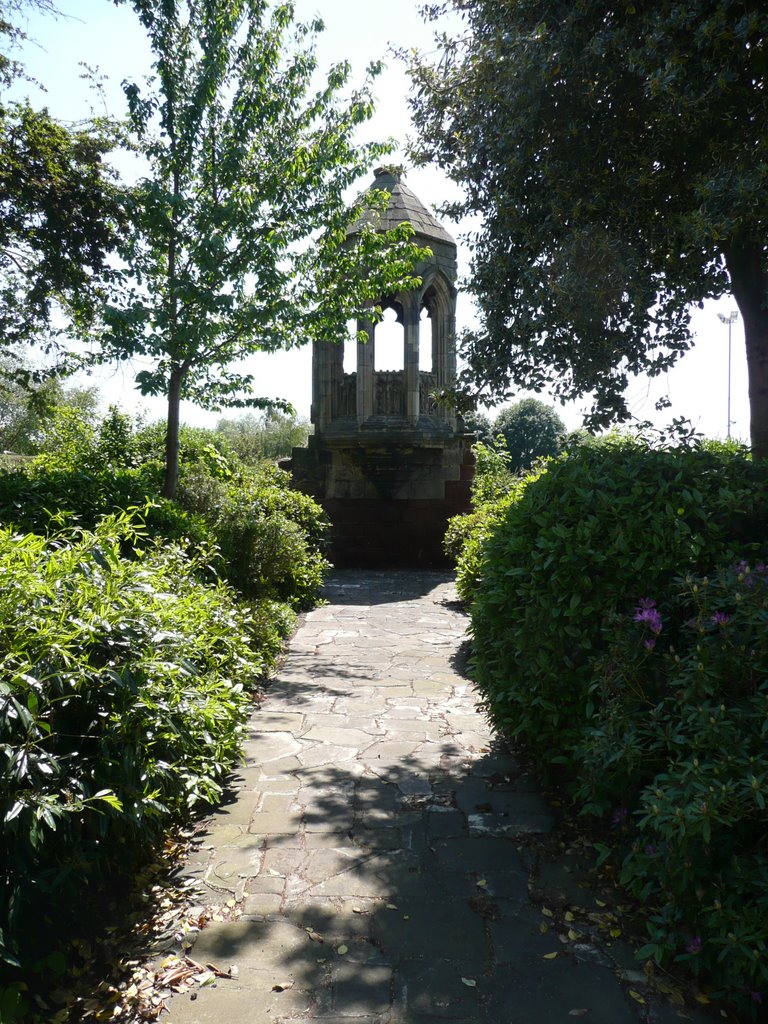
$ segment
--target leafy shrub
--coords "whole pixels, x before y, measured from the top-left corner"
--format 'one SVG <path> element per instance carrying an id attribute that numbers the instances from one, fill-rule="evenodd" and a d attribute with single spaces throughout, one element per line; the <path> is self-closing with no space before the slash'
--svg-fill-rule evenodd
<path id="1" fill-rule="evenodd" d="M 15 359 L 4 354 L 0 359 L 0 450 L 9 450 L 14 453 L 29 455 L 36 453 L 57 409 L 68 406 L 78 410 L 88 419 L 94 419 L 98 403 L 98 397 L 95 388 L 84 389 L 64 388 L 59 378 L 50 377 L 36 384 L 27 379 L 26 384 L 21 382 L 25 377 L 31 378 L 33 374 Z"/>
<path id="2" fill-rule="evenodd" d="M 210 476 L 223 480 L 230 480 L 241 466 L 241 462 L 225 435 L 204 428 L 181 425 L 179 433 L 179 459 L 182 469 L 205 472 Z M 139 462 L 165 461 L 166 426 L 165 422 L 156 422 L 140 429 L 135 434 L 134 443 Z"/>
<path id="3" fill-rule="evenodd" d="M 613 639 L 599 666 L 599 676 L 592 689 L 596 710 L 578 753 L 581 781 L 577 795 L 591 814 L 608 814 L 623 824 L 622 839 L 631 846 L 623 864 L 621 880 L 653 911 L 649 925 L 650 941 L 640 953 L 661 962 L 684 962 L 694 974 L 702 974 L 722 993 L 753 1010 L 768 994 L 768 853 L 767 841 L 768 753 L 765 743 L 768 697 L 768 568 L 759 562 L 752 570 L 743 562 L 706 576 L 679 578 L 655 600 L 646 598 L 633 614 L 617 620 Z"/>
<path id="4" fill-rule="evenodd" d="M 92 530 L 104 515 L 128 509 L 139 509 L 148 530 L 189 546 L 212 544 L 219 548 L 218 571 L 249 598 L 267 598 L 287 601 L 295 607 L 306 607 L 315 600 L 329 567 L 323 554 L 328 522 L 321 508 L 314 500 L 291 489 L 289 476 L 268 462 L 252 469 L 208 442 L 213 432 L 197 430 L 185 431 L 190 459 L 182 468 L 177 502 L 159 498 L 163 464 L 155 460 L 143 461 L 155 449 L 148 444 L 149 429 L 133 436 L 127 418 L 114 409 L 99 427 L 93 427 L 68 412 L 57 419 L 60 429 L 50 450 L 28 463 L 0 474 L 0 521 L 22 530 L 47 534 L 67 521 Z M 121 464 L 121 458 L 138 465 Z"/>
<path id="5" fill-rule="evenodd" d="M 215 520 L 214 527 L 226 569 L 227 578 L 247 596 L 265 597 L 287 601 L 295 607 L 308 607 L 316 600 L 329 566 L 323 554 L 323 544 L 328 525 L 324 512 L 314 500 L 289 488 L 287 474 L 271 467 L 258 471 L 245 471 L 229 489 Z"/>
<path id="6" fill-rule="evenodd" d="M 593 697 L 590 692 L 608 621 L 614 614 L 627 612 L 645 595 L 663 593 L 674 577 L 685 570 L 706 572 L 766 536 L 768 470 L 731 451 L 692 449 L 653 450 L 637 440 L 613 438 L 598 446 L 583 447 L 547 465 L 546 471 L 520 488 L 483 548 L 472 618 L 477 674 L 491 719 L 501 731 L 521 736 L 550 763 L 555 759 L 572 767 Z"/>
<path id="7" fill-rule="evenodd" d="M 0 529 L 0 810 L 5 825 L 0 840 L 0 865 L 9 902 L 2 908 L 2 956 L 11 964 L 43 952 L 24 927 L 53 895 L 62 914 L 94 878 L 129 867 L 169 819 L 220 796 L 224 776 L 238 753 L 253 684 L 273 661 L 291 624 L 291 612 L 264 601 L 252 610 L 238 604 L 228 585 L 200 582 L 206 566 L 170 544 L 152 545 L 127 517 L 107 517 L 95 531 L 47 539 Z M 135 553 L 129 561 L 120 554 L 127 543 Z"/>
<path id="8" fill-rule="evenodd" d="M 308 421 L 287 415 L 277 410 L 271 410 L 258 414 L 250 413 L 231 419 L 223 418 L 216 424 L 216 433 L 225 437 L 231 448 L 245 465 L 254 466 L 265 460 L 275 460 L 290 456 L 293 448 L 306 445 L 310 430 L 310 425 Z"/>
<path id="9" fill-rule="evenodd" d="M 472 446 L 475 457 L 475 473 L 472 485 L 472 512 L 450 518 L 444 541 L 444 548 L 447 554 L 455 560 L 457 565 L 457 589 L 460 597 L 467 602 L 472 600 L 479 584 L 483 547 L 495 527 L 503 518 L 510 504 L 519 499 L 522 483 L 510 470 L 510 458 L 502 438 L 490 445 L 479 441 Z"/>
<path id="10" fill-rule="evenodd" d="M 176 503 L 156 497 L 162 470 L 158 464 L 146 464 L 135 469 L 101 469 L 91 471 L 50 467 L 46 460 L 35 460 L 0 473 L 0 522 L 23 532 L 48 533 L 55 532 L 67 523 L 92 530 L 104 516 L 128 510 L 140 510 L 144 523 L 152 532 L 180 542 L 187 540 L 192 545 L 209 541 L 209 532 L 200 518 L 188 513 Z"/>

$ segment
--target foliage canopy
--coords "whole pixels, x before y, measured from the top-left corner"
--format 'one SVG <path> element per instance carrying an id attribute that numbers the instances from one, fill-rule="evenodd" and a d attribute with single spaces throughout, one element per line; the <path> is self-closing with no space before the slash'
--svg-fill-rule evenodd
<path id="1" fill-rule="evenodd" d="M 503 436 L 509 456 L 509 467 L 516 472 L 530 470 L 537 459 L 556 455 L 561 451 L 566 430 L 563 420 L 551 406 L 535 398 L 526 398 L 501 411 L 494 422 L 494 434 Z"/>
<path id="2" fill-rule="evenodd" d="M 1 0 L 0 11 L 0 346 L 5 354 L 20 345 L 37 344 L 50 351 L 60 334 L 85 334 L 98 315 L 103 299 L 103 287 L 114 272 L 108 258 L 114 250 L 120 220 L 119 189 L 103 158 L 118 140 L 117 126 L 103 119 L 72 127 L 55 120 L 46 109 L 36 109 L 26 100 L 10 100 L 7 90 L 24 76 L 23 67 L 12 56 L 13 48 L 25 36 L 12 19 L 17 18 L 23 5 L 12 0 Z M 55 9 L 46 0 L 30 0 L 29 4 L 47 12 Z M 20 369 L 18 378 L 27 381 L 34 375 Z"/>
<path id="3" fill-rule="evenodd" d="M 132 133 L 150 168 L 133 193 L 128 211 L 130 226 L 123 252 L 127 277 L 108 309 L 103 357 L 145 357 L 152 365 L 136 376 L 141 393 L 167 395 L 169 412 L 164 496 L 174 496 L 178 472 L 179 400 L 187 398 L 208 409 L 237 404 L 263 408 L 276 403 L 252 396 L 253 379 L 240 364 L 250 353 L 291 347 L 319 338 L 342 338 L 347 319 L 361 317 L 369 301 L 412 284 L 411 269 L 420 251 L 408 241 L 408 227 L 383 234 L 368 226 L 349 239 L 346 230 L 360 214 L 345 203 L 345 192 L 388 147 L 380 144 L 355 145 L 353 136 L 372 113 L 370 82 L 379 69 L 372 66 L 363 87 L 348 94 L 349 64 L 332 66 L 325 84 L 316 90 L 316 38 L 323 24 L 293 25 L 293 4 L 268 5 L 260 0 L 169 0 L 161 5 L 146 0 L 132 0 L 153 52 L 155 77 L 145 86 L 125 84 Z"/>
<path id="4" fill-rule="evenodd" d="M 441 36 L 437 60 L 415 56 L 409 64 L 414 86 L 411 103 L 419 137 L 417 158 L 435 161 L 465 188 L 466 200 L 453 206 L 453 214 L 482 214 L 470 282 L 482 312 L 482 327 L 465 338 L 466 385 L 498 397 L 513 382 L 532 391 L 551 386 L 560 397 L 594 394 L 593 426 L 628 417 L 623 393 L 631 373 L 661 374 L 691 345 L 690 305 L 732 290 L 743 317 L 746 336 L 754 452 L 768 455 L 768 274 L 766 242 L 768 235 L 768 84 L 766 78 L 768 11 L 758 0 L 720 0 L 702 5 L 665 0 L 607 5 L 599 0 L 452 0 L 430 8 L 434 19 L 451 7 L 463 16 L 467 29 L 457 37 Z"/>

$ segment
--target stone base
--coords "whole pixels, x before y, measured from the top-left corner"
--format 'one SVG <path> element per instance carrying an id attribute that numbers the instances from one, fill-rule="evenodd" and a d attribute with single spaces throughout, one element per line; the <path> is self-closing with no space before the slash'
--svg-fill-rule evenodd
<path id="1" fill-rule="evenodd" d="M 445 565 L 447 560 L 442 545 L 448 518 L 469 510 L 471 484 L 474 473 L 474 457 L 471 449 L 472 435 L 447 438 L 442 444 L 330 443 L 318 437 L 311 438 L 309 448 L 294 449 L 290 467 L 295 487 L 315 498 L 325 509 L 331 521 L 331 557 L 336 565 L 350 567 L 428 567 Z"/>

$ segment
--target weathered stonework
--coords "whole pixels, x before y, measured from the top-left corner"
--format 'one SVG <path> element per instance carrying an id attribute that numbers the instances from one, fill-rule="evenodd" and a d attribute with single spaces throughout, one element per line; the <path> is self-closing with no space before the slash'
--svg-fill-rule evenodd
<path id="1" fill-rule="evenodd" d="M 431 565 L 443 562 L 442 540 L 449 517 L 467 510 L 474 463 L 470 447 L 473 437 L 465 433 L 453 409 L 434 398 L 454 383 L 456 374 L 455 325 L 456 289 L 456 243 L 401 180 L 398 174 L 379 168 L 373 187 L 391 194 L 387 211 L 379 216 L 382 230 L 406 221 L 414 227 L 416 244 L 429 247 L 433 255 L 416 269 L 423 282 L 419 289 L 386 298 L 383 305 L 394 309 L 403 328 L 404 358 L 402 371 L 375 371 L 376 327 L 369 322 L 360 322 L 357 329 L 367 335 L 367 342 L 358 343 L 355 373 L 344 373 L 342 347 L 331 343 L 316 343 L 313 348 L 313 395 L 311 417 L 315 430 L 307 448 L 294 449 L 291 465 L 294 486 L 318 499 L 331 517 L 333 558 L 340 565 Z M 424 308 L 431 323 L 431 372 L 419 371 L 419 327 Z"/>

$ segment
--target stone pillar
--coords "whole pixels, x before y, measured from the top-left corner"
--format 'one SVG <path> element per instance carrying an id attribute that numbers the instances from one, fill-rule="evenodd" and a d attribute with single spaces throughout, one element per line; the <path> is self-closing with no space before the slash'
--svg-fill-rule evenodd
<path id="1" fill-rule="evenodd" d="M 315 340 L 312 346 L 312 394 L 311 421 L 314 425 L 318 434 L 322 433 L 332 421 L 333 389 L 332 368 L 329 349 L 333 347 L 329 343 Z"/>
<path id="2" fill-rule="evenodd" d="M 420 412 L 419 403 L 419 344 L 420 294 L 412 292 L 405 295 L 402 302 L 403 310 L 404 342 L 404 376 L 406 396 L 405 404 L 406 418 L 409 424 L 414 426 L 418 424 Z"/>
<path id="3" fill-rule="evenodd" d="M 456 381 L 457 373 L 456 330 L 456 320 L 455 311 L 456 301 L 454 296 L 452 301 L 450 313 L 445 319 L 444 329 L 445 333 L 444 342 L 446 373 L 444 387 L 453 387 Z M 454 406 L 447 406 L 446 411 L 446 420 L 454 431 L 457 426 L 457 415 Z"/>
<path id="4" fill-rule="evenodd" d="M 374 399 L 375 391 L 374 368 L 375 342 L 375 326 L 369 321 L 358 321 L 358 331 L 364 331 L 368 337 L 366 342 L 358 341 L 357 350 L 356 399 L 357 422 L 359 426 L 374 415 Z"/>

